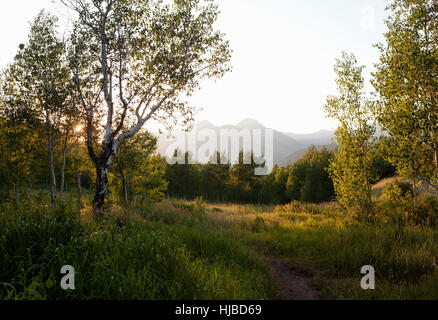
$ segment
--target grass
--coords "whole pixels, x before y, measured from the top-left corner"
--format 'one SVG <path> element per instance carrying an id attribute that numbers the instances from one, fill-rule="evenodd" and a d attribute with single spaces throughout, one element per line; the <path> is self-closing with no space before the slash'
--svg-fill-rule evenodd
<path id="1" fill-rule="evenodd" d="M 297 212 L 292 211 L 290 206 L 279 207 L 263 213 L 237 213 L 229 215 L 226 219 L 232 227 L 228 226 L 223 229 L 227 236 L 243 242 L 265 255 L 273 255 L 286 261 L 294 268 L 307 273 L 313 277 L 314 284 L 320 287 L 325 298 L 334 299 L 438 299 L 438 270 L 433 265 L 438 253 L 438 229 L 412 225 L 397 225 L 373 223 L 360 223 L 347 217 L 332 205 L 321 206 L 320 214 Z M 372 265 L 376 270 L 376 290 L 371 292 L 362 290 L 360 286 L 361 275 L 360 270 L 363 265 Z M 217 206 L 220 211 L 226 212 L 228 206 Z M 220 216 L 216 218 L 221 220 L 225 218 Z"/>
<path id="2" fill-rule="evenodd" d="M 283 260 L 293 268 L 305 272 L 321 290 L 324 298 L 333 299 L 438 299 L 438 271 L 433 265 L 434 258 L 438 257 L 438 229 L 431 227 L 383 222 L 361 223 L 349 218 L 334 203 L 317 206 L 295 203 L 285 206 L 263 206 L 220 204 L 206 204 L 202 202 L 164 201 L 158 204 L 144 203 L 133 203 L 129 207 L 113 206 L 108 210 L 104 220 L 95 223 L 88 207 L 79 208 L 72 198 L 64 205 L 52 210 L 33 198 L 19 210 L 8 204 L 2 204 L 0 214 L 0 283 L 0 299 L 140 299 L 271 299 L 277 296 L 277 287 L 263 259 L 264 256 L 273 256 Z M 68 292 L 60 289 L 60 268 L 67 264 L 74 266 L 76 273 L 76 290 Z M 360 288 L 361 268 L 365 265 L 372 265 L 376 270 L 376 291 L 365 291 Z"/>
<path id="3" fill-rule="evenodd" d="M 275 289 L 266 267 L 253 251 L 238 243 L 233 242 L 214 233 L 206 233 L 189 226 L 205 219 L 204 213 L 196 209 L 182 209 L 167 203 L 152 207 L 148 205 L 127 209 L 116 207 L 109 211 L 106 219 L 97 223 L 90 219 L 90 211 L 87 207 L 80 212 L 72 206 L 62 206 L 57 209 L 35 206 L 17 211 L 10 206 L 3 205 L 0 215 L 0 228 L 2 232 L 0 240 L 0 297 L 4 299 L 128 299 L 132 300 L 143 299 L 269 299 Z M 60 287 L 60 270 L 63 265 L 73 265 L 76 273 L 76 291 L 63 291 Z M 163 209 L 170 213 L 163 216 Z M 173 214 L 176 220 L 171 220 Z"/>

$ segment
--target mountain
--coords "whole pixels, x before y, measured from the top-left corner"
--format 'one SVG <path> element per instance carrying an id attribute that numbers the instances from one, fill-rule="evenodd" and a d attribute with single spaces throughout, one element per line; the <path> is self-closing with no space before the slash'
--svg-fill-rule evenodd
<path id="1" fill-rule="evenodd" d="M 284 133 L 288 136 L 292 138 L 308 145 L 314 145 L 318 146 L 327 145 L 331 144 L 334 137 L 334 132 L 326 130 L 321 130 L 319 131 L 314 133 L 308 134 L 304 134 Z"/>
<path id="2" fill-rule="evenodd" d="M 236 125 L 237 128 L 241 128 L 253 130 L 254 129 L 265 129 L 265 126 L 263 125 L 259 122 L 257 120 L 251 119 L 248 118 L 240 122 Z"/>
<path id="3" fill-rule="evenodd" d="M 281 167 L 281 166 L 285 166 L 293 164 L 302 158 L 305 154 L 310 146 L 308 146 L 308 147 L 295 152 L 282 159 L 277 165 Z M 323 147 L 324 147 L 328 149 L 329 151 L 333 151 L 336 149 L 337 145 L 332 144 L 328 144 L 330 145 L 316 146 L 319 152 Z"/>
<path id="4" fill-rule="evenodd" d="M 279 131 L 273 130 L 274 164 L 285 165 L 290 161 L 294 161 L 297 156 L 304 153 L 310 145 L 329 145 L 334 134 L 329 131 L 320 131 L 310 134 L 304 134 L 284 133 Z M 199 134 L 202 130 L 206 133 L 210 132 L 214 132 L 219 139 L 221 129 L 236 130 L 246 129 L 250 131 L 260 129 L 263 137 L 267 128 L 262 124 L 256 120 L 252 119 L 246 119 L 235 125 L 216 126 L 208 121 L 203 121 L 195 125 L 192 132 Z M 158 136 L 158 147 L 157 154 L 165 155 L 167 150 L 170 150 L 176 139 L 169 139 L 165 133 Z M 175 138 L 183 139 L 184 137 L 188 142 L 187 133 L 181 132 L 175 134 Z M 205 143 L 203 142 L 197 142 L 197 150 Z M 262 139 L 262 150 L 264 150 L 264 139 Z M 220 142 L 218 141 L 216 146 L 220 146 Z M 242 148 L 242 143 L 240 140 L 240 148 Z"/>

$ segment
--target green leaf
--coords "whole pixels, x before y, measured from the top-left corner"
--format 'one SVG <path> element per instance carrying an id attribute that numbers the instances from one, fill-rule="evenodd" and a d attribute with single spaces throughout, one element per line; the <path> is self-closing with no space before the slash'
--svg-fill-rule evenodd
<path id="1" fill-rule="evenodd" d="M 54 281 L 50 279 L 48 279 L 45 283 L 45 287 L 49 289 L 53 287 L 54 285 Z"/>

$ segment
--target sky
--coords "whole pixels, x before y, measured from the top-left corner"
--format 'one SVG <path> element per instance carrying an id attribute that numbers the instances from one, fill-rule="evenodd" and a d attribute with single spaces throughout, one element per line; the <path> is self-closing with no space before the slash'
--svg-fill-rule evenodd
<path id="1" fill-rule="evenodd" d="M 208 120 L 216 125 L 235 124 L 246 118 L 253 118 L 270 128 L 286 132 L 309 133 L 321 130 L 334 130 L 337 122 L 326 118 L 323 107 L 328 95 L 336 94 L 334 66 L 335 60 L 341 56 L 342 51 L 354 53 L 361 65 L 365 65 L 365 79 L 369 81 L 373 65 L 378 61 L 379 53 L 373 44 L 384 41 L 383 35 L 386 29 L 384 23 L 386 0 L 217 0 L 221 13 L 215 26 L 226 34 L 233 52 L 232 65 L 233 71 L 217 81 L 204 81 L 200 90 L 191 97 L 190 103 L 203 109 L 196 117 L 196 121 Z M 2 45 L 0 51 L 0 68 L 4 68 L 13 59 L 19 44 L 26 42 L 29 24 L 41 9 L 45 9 L 61 17 L 62 25 L 68 21 L 68 15 L 59 1 L 47 0 L 1 0 L 0 5 L 0 37 Z M 368 85 L 368 91 L 373 89 Z"/>

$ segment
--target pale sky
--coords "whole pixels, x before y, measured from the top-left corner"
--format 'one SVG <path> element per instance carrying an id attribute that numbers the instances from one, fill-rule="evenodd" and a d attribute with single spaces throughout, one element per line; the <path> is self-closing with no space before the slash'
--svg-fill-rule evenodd
<path id="1" fill-rule="evenodd" d="M 204 110 L 195 117 L 197 121 L 208 120 L 217 125 L 234 124 L 246 118 L 254 118 L 266 126 L 277 130 L 298 133 L 308 133 L 323 129 L 335 129 L 335 122 L 325 118 L 323 107 L 328 94 L 336 94 L 333 66 L 336 58 L 340 57 L 342 50 L 356 54 L 360 64 L 366 65 L 366 80 L 380 54 L 372 44 L 383 41 L 385 8 L 387 1 L 383 0 L 217 0 L 221 13 L 216 27 L 226 33 L 234 52 L 232 61 L 233 71 L 215 83 L 211 81 L 204 83 L 200 91 L 193 96 L 191 102 Z M 46 0 L 1 0 L 0 5 L 0 68 L 11 62 L 20 43 L 26 42 L 29 24 L 42 8 L 66 18 L 64 8 L 58 1 Z"/>

